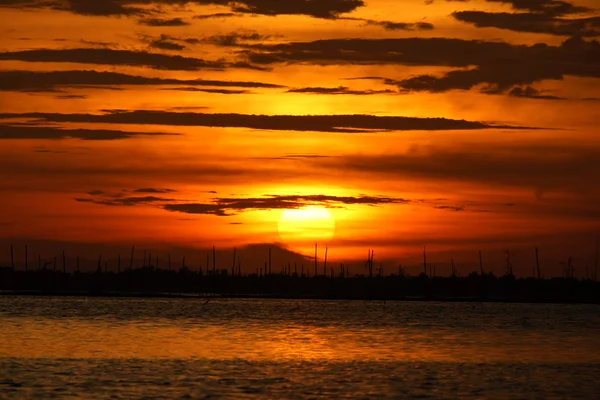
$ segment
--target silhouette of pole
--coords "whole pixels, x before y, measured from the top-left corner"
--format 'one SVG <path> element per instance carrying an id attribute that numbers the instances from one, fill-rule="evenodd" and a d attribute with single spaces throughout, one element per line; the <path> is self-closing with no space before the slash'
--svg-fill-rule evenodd
<path id="1" fill-rule="evenodd" d="M 483 267 L 482 256 L 481 250 L 479 250 L 479 260 L 480 268 L 480 272 L 482 276 L 484 275 L 484 271 Z"/>
<path id="2" fill-rule="evenodd" d="M 145 267 L 146 259 L 146 251 L 144 248 L 143 256 L 143 260 L 142 267 Z"/>
<path id="3" fill-rule="evenodd" d="M 452 275 L 453 277 L 456 276 L 456 272 L 454 264 L 453 257 L 451 257 L 451 263 Z"/>
<path id="4" fill-rule="evenodd" d="M 156 263 L 155 265 L 156 269 L 159 269 L 159 260 L 157 255 L 156 258 Z"/>
<path id="5" fill-rule="evenodd" d="M 232 276 L 235 276 L 235 270 L 236 254 L 236 247 L 234 246 L 233 258 L 232 267 Z"/>
<path id="6" fill-rule="evenodd" d="M 424 273 L 426 277 L 427 275 L 427 269 L 426 252 L 426 246 L 424 246 L 423 255 L 423 263 Z"/>
<path id="7" fill-rule="evenodd" d="M 102 255 L 100 255 L 98 260 L 97 271 L 97 272 L 101 272 L 101 265 L 102 259 Z"/>
<path id="8" fill-rule="evenodd" d="M 168 270 L 171 271 L 171 256 L 169 252 L 168 255 Z"/>
<path id="9" fill-rule="evenodd" d="M 328 247 L 326 247 L 325 255 L 324 260 L 324 276 L 326 276 L 327 272 L 327 261 Z"/>
<path id="10" fill-rule="evenodd" d="M 210 275 L 209 262 L 209 260 L 210 256 L 208 252 L 206 255 L 206 270 L 207 276 Z"/>
<path id="11" fill-rule="evenodd" d="M 216 252 L 214 244 L 213 247 L 213 275 L 216 275 Z"/>
<path id="12" fill-rule="evenodd" d="M 10 246 L 11 256 L 11 266 L 14 271 L 14 260 L 13 245 Z"/>
<path id="13" fill-rule="evenodd" d="M 317 259 L 318 243 L 315 243 L 315 254 L 314 259 L 315 273 L 315 277 L 316 277 L 318 273 L 317 264 Z"/>
<path id="14" fill-rule="evenodd" d="M 27 273 L 28 269 L 28 247 L 29 246 L 25 245 L 25 270 Z"/>
<path id="15" fill-rule="evenodd" d="M 135 246 L 132 246 L 131 252 L 130 265 L 130 269 L 131 271 L 133 267 L 134 253 Z"/>
<path id="16" fill-rule="evenodd" d="M 595 257 L 594 270 L 594 280 L 597 281 L 598 264 L 599 258 L 600 239 L 600 237 L 598 237 L 597 240 Z"/>
<path id="17" fill-rule="evenodd" d="M 63 269 L 63 273 L 67 274 L 66 273 L 66 261 L 65 252 L 63 249 L 62 255 Z"/>
<path id="18" fill-rule="evenodd" d="M 536 245 L 535 250 L 536 265 L 537 271 L 537 276 L 538 280 L 541 280 L 541 273 L 540 268 L 538 251 L 538 247 Z"/>
<path id="19" fill-rule="evenodd" d="M 272 263 L 271 254 L 271 249 L 269 246 L 268 259 L 268 275 L 271 275 L 271 261 Z M 265 274 L 267 274 L 267 270 L 265 265 Z"/>

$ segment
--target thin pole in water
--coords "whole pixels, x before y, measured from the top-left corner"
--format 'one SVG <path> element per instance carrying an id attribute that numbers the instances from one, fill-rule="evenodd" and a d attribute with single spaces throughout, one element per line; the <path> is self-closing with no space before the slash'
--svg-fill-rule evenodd
<path id="1" fill-rule="evenodd" d="M 423 263 L 424 273 L 426 277 L 427 275 L 427 270 L 426 253 L 426 246 L 424 246 L 423 253 Z"/>
<path id="2" fill-rule="evenodd" d="M 327 259 L 328 251 L 328 247 L 326 247 L 325 255 L 324 260 L 324 276 L 326 276 L 327 272 Z"/>
<path id="3" fill-rule="evenodd" d="M 597 279 L 598 265 L 599 257 L 600 237 L 597 238 L 596 249 L 595 259 L 594 270 L 594 280 L 597 281 Z"/>
<path id="4" fill-rule="evenodd" d="M 130 265 L 130 269 L 131 271 L 133 267 L 134 253 L 135 246 L 132 246 L 131 252 Z"/>
<path id="5" fill-rule="evenodd" d="M 536 265 L 537 269 L 537 276 L 538 280 L 541 280 L 541 274 L 539 261 L 538 248 L 536 245 L 535 250 Z"/>
<path id="6" fill-rule="evenodd" d="M 315 243 L 315 254 L 314 258 L 315 272 L 315 277 L 316 277 L 318 273 L 317 264 L 317 257 L 318 247 L 318 243 Z"/>
<path id="7" fill-rule="evenodd" d="M 235 270 L 236 254 L 236 247 L 234 246 L 233 256 L 232 269 L 232 276 L 235 276 Z"/>

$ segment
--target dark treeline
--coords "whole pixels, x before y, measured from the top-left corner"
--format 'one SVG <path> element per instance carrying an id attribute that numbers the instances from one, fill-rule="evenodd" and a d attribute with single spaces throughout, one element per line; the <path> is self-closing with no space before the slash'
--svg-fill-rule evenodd
<path id="1" fill-rule="evenodd" d="M 378 274 L 348 276 L 342 265 L 337 272 L 330 268 L 329 274 L 309 275 L 284 268 L 280 273 L 265 274 L 262 269 L 255 273 L 242 275 L 240 269 L 225 270 L 193 271 L 185 267 L 172 270 L 146 266 L 139 268 L 127 268 L 119 272 L 98 268 L 95 272 L 67 271 L 44 267 L 38 270 L 16 270 L 11 267 L 0 267 L 0 289 L 7 293 L 20 293 L 76 295 L 167 296 L 183 295 L 206 296 L 253 296 L 299 298 L 358 299 L 377 299 L 382 300 L 407 299 L 503 301 L 600 303 L 600 283 L 591 279 L 578 279 L 570 277 L 544 279 L 532 278 L 517 278 L 510 273 L 498 278 L 492 274 L 482 274 L 474 272 L 467 276 L 434 277 L 422 273 L 418 276 L 406 276 L 401 272 L 385 276 Z"/>

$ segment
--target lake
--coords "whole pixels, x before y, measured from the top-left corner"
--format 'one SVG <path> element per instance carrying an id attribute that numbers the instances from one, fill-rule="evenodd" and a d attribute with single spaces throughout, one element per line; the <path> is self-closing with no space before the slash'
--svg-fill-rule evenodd
<path id="1" fill-rule="evenodd" d="M 502 399 L 513 398 L 594 398 L 600 391 L 600 306 L 508 303 L 402 302 L 246 299 L 168 299 L 0 296 L 0 398 L 36 399 L 51 398 L 147 398 L 151 399 L 196 398 L 474 398 Z"/>

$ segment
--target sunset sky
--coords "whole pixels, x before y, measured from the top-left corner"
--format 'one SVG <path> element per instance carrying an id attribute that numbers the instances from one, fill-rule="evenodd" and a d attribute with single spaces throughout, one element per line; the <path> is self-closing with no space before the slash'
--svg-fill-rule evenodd
<path id="1" fill-rule="evenodd" d="M 331 264 L 347 263 L 355 273 L 363 273 L 368 249 L 375 249 L 375 259 L 390 274 L 400 264 L 418 274 L 424 245 L 439 274 L 449 273 L 451 256 L 464 275 L 474 268 L 481 249 L 486 269 L 503 274 L 505 251 L 509 248 L 516 273 L 530 276 L 535 246 L 539 246 L 544 275 L 561 274 L 560 262 L 572 256 L 578 277 L 593 265 L 600 220 L 600 13 L 597 0 L 452 0 L 0 0 L 0 264 L 9 261 L 11 243 L 21 264 L 26 243 L 32 259 L 53 257 L 64 249 L 69 256 L 95 260 L 101 252 L 108 261 L 136 246 L 140 257 L 144 248 L 160 256 L 184 257 L 193 269 L 206 264 L 206 252 L 215 245 L 222 268 L 229 267 L 234 245 L 247 273 L 263 265 L 271 246 L 277 264 L 310 262 L 317 241 L 321 261 L 326 247 Z"/>

